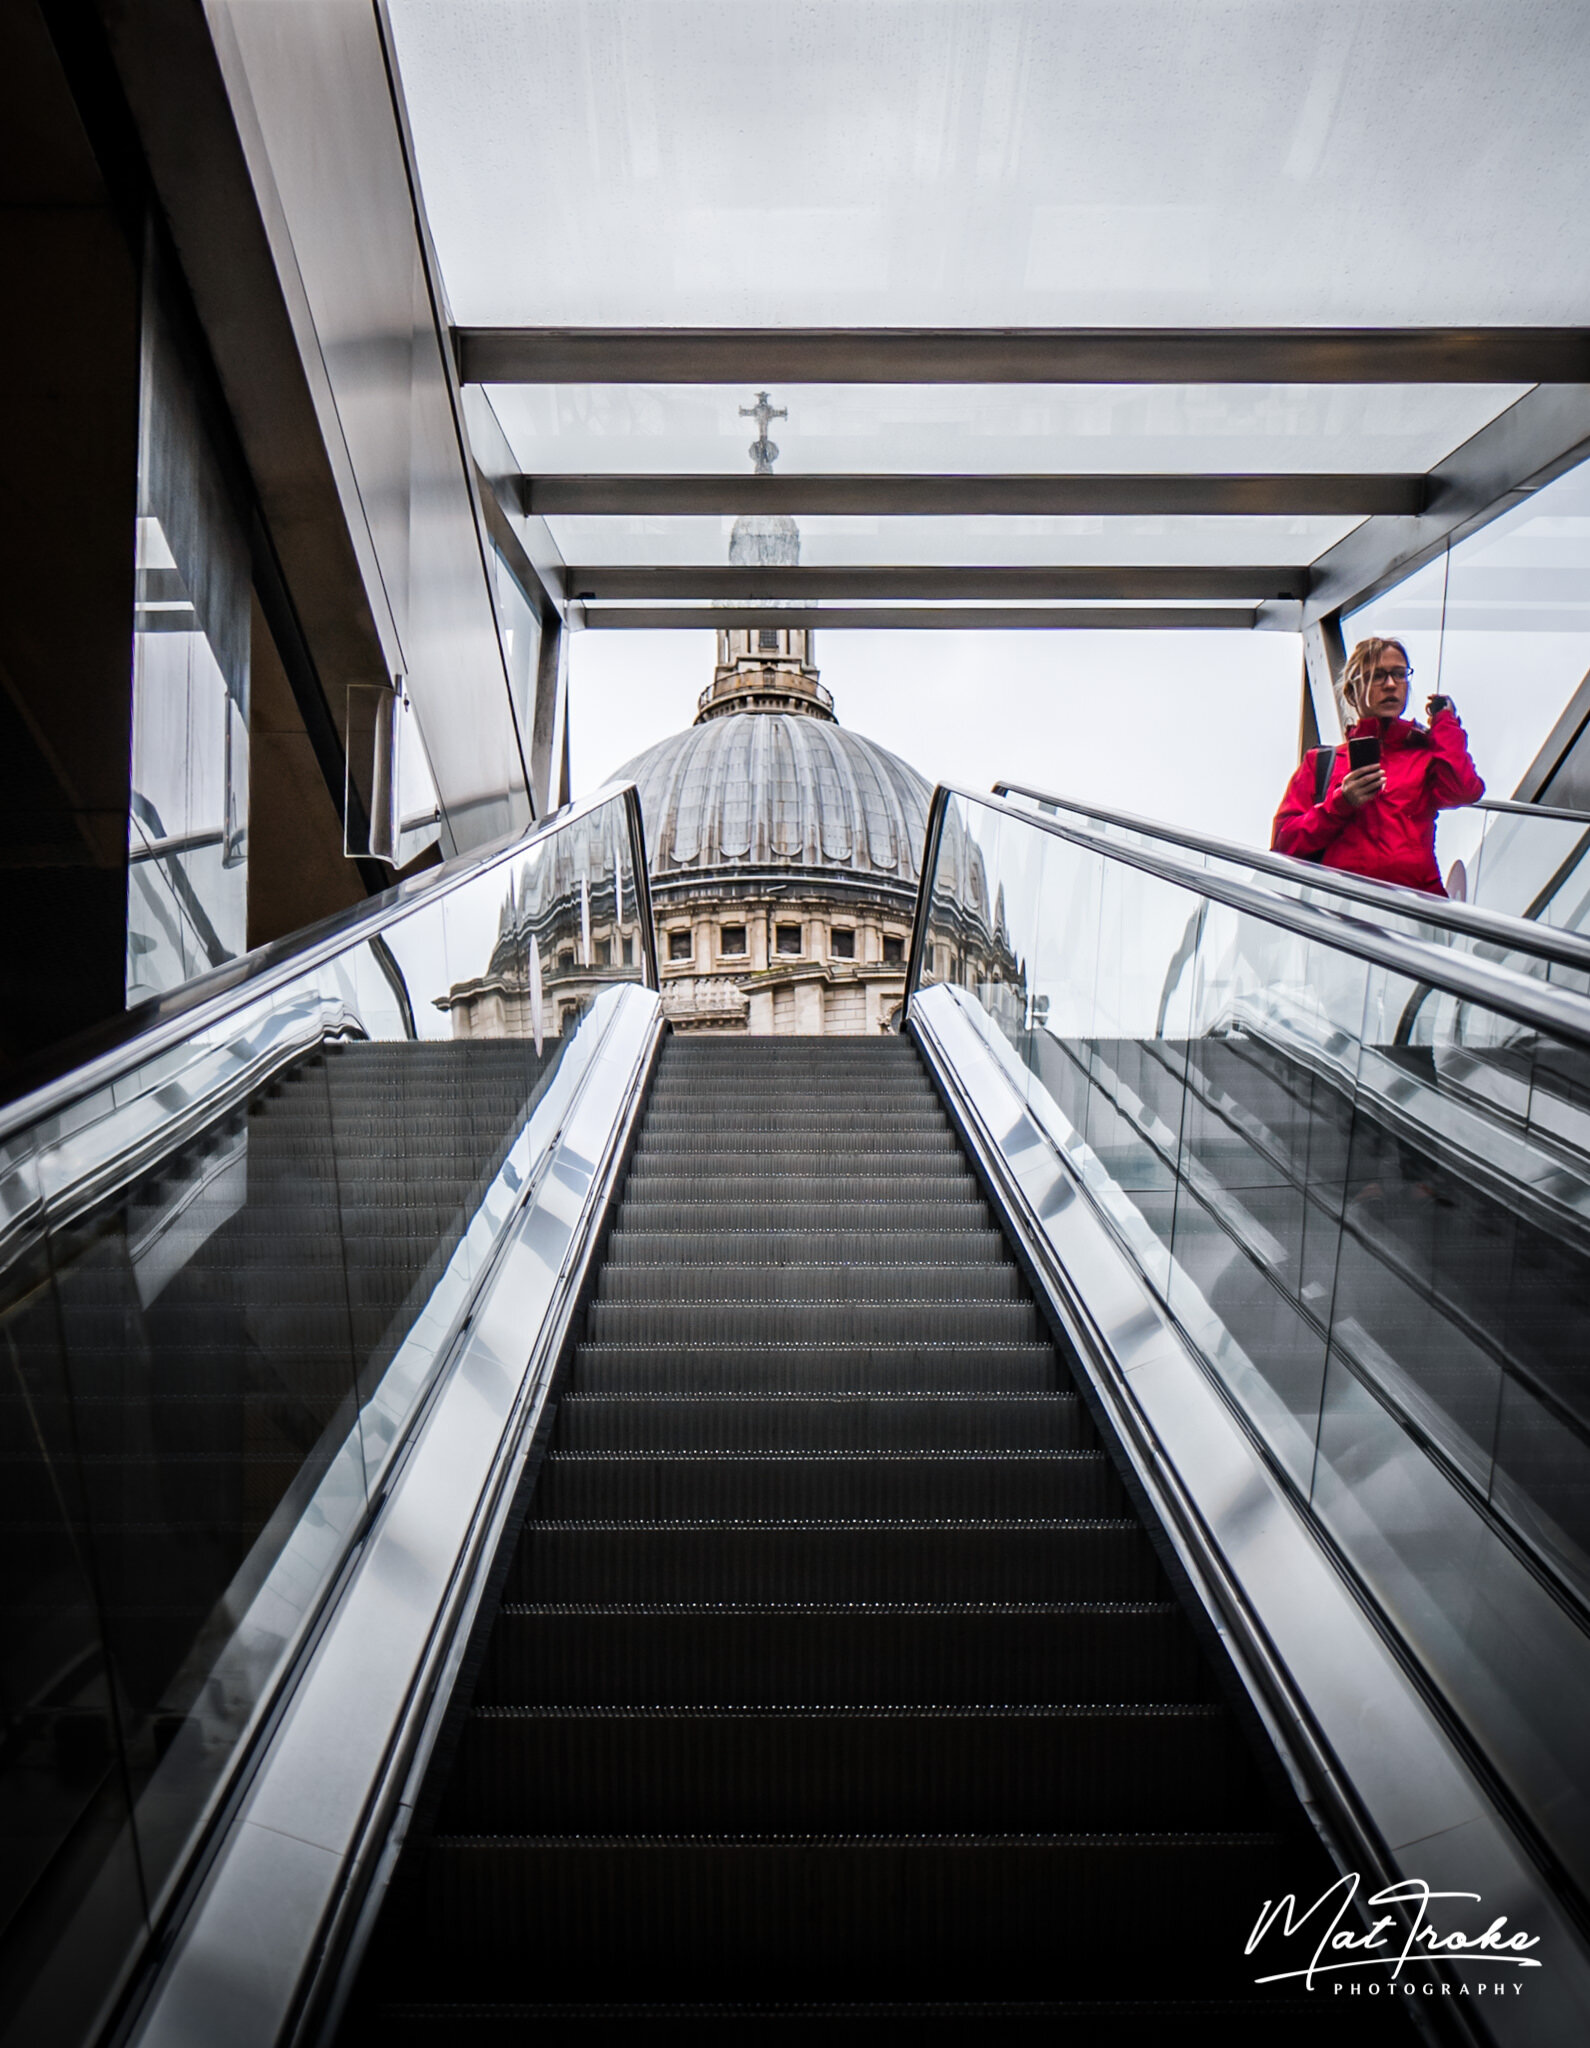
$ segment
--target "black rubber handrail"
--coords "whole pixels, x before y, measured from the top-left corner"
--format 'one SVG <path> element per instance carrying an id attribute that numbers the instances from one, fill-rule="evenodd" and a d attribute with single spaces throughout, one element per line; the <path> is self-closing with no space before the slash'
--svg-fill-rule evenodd
<path id="1" fill-rule="evenodd" d="M 993 785 L 994 796 L 1013 795 L 1135 832 L 1311 888 L 1324 889 L 1365 906 L 1410 917 L 1488 944 L 1590 973 L 1590 939 L 1524 918 L 1455 902 L 1306 861 L 1082 801 L 1000 780 Z M 1512 813 L 1527 812 L 1581 822 L 1590 833 L 1590 815 L 1541 812 L 1538 807 L 1512 804 L 1485 806 Z"/>
<path id="2" fill-rule="evenodd" d="M 612 783 L 531 825 L 527 830 L 458 857 L 283 939 L 249 953 L 71 1039 L 11 1077 L 9 1086 L 20 1091 L 0 1108 L 0 1143 L 40 1120 L 59 1114 L 75 1101 L 164 1050 L 355 945 L 375 938 L 425 900 L 448 894 L 483 871 L 518 856 L 528 846 L 559 831 L 618 796 L 624 800 L 644 951 L 644 985 L 656 989 L 658 976 L 642 816 L 634 783 Z"/>

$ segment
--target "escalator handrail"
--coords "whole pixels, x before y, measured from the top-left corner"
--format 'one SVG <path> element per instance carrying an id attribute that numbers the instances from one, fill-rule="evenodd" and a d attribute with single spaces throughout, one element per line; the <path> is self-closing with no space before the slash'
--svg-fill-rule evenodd
<path id="1" fill-rule="evenodd" d="M 639 794 L 633 782 L 613 782 L 535 822 L 520 833 L 459 856 L 289 936 L 248 953 L 67 1042 L 51 1059 L 58 1070 L 0 1107 L 0 1144 L 53 1115 L 136 1067 L 355 946 L 376 939 L 420 904 L 449 894 L 483 872 L 520 856 L 529 846 L 560 831 L 618 796 L 623 799 L 630 832 L 630 851 L 644 951 L 644 986 L 658 988 L 658 972 Z"/>
<path id="2" fill-rule="evenodd" d="M 1146 818 L 1001 780 L 992 785 L 994 796 L 1016 796 L 1057 808 L 1315 889 L 1323 889 L 1373 908 L 1393 911 L 1477 940 L 1582 971 L 1590 971 L 1590 939 L 1527 919 L 1427 895 L 1387 883 Z M 1581 821 L 1590 831 L 1590 816 L 1509 803 L 1476 806 Z"/>
<path id="3" fill-rule="evenodd" d="M 1565 822 L 1578 823 L 1590 829 L 1590 813 L 1580 809 L 1509 799 L 1485 797 L 1469 808 L 1508 814 L 1547 818 Z"/>
<path id="4" fill-rule="evenodd" d="M 931 911 L 933 878 L 944 817 L 951 798 L 974 804 L 1294 933 L 1465 1001 L 1503 1014 L 1514 1021 L 1590 1051 L 1590 1000 L 1472 955 L 1455 953 L 1402 934 L 1394 934 L 1348 913 L 1306 904 L 1174 859 L 1019 808 L 992 795 L 940 783 L 935 789 L 930 809 L 907 980 L 907 999 L 921 986 L 922 949 Z"/>

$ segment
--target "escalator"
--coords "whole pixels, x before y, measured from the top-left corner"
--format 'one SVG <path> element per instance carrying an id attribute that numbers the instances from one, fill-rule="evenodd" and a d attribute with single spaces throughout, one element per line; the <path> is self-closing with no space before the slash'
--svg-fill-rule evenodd
<path id="1" fill-rule="evenodd" d="M 656 1011 L 639 821 L 632 794 L 598 798 L 530 834 L 148 1006 L 80 1064 L 0 1112 L 0 2040 L 91 2041 L 129 2025 L 149 1959 L 183 1917 L 215 1841 L 385 1516 L 447 1384 L 487 1274 L 513 1251 L 513 1234 L 556 1223 L 560 1142 L 633 1011 Z M 454 1012 L 479 998 L 524 1010 L 524 1029 L 463 1034 Z"/>
<path id="2" fill-rule="evenodd" d="M 80 1457 L 93 1476 L 99 1597 L 122 1683 L 122 1720 L 147 1771 L 171 1773 L 185 1750 L 213 1743 L 216 1730 L 192 1708 L 206 1686 L 215 1691 L 211 1616 L 256 1599 L 278 1554 L 272 1524 L 295 1525 L 325 1478 L 328 1461 L 453 1253 L 524 1114 L 536 1063 L 514 1045 L 399 1046 L 356 1042 L 331 1046 L 292 1066 L 234 1117 L 140 1184 L 130 1198 L 61 1236 L 57 1285 L 63 1339 L 75 1363 L 70 1413 L 38 1417 L 52 1439 L 74 1426 Z"/>
<path id="3" fill-rule="evenodd" d="M 665 1032 L 637 803 L 626 787 L 202 985 L 0 1119 L 6 1684 L 0 1747 L 0 2037 L 148 2048 L 354 2048 L 372 2042 L 691 2034 L 1160 2041 L 1205 2026 L 1234 2041 L 1407 2036 L 1532 2048 L 1583 2039 L 1590 2002 L 1590 1770 L 1579 1704 L 1590 1685 L 1581 1349 L 1590 1153 L 1579 1132 L 1590 1012 L 1554 975 L 1582 940 L 1507 931 L 1501 952 L 1437 947 L 1440 912 L 1370 917 L 991 799 L 937 792 L 911 960 L 907 1033 L 868 1041 Z M 1421 1884 L 1519 1930 L 1537 1954 L 1456 1958 L 1421 1947 Z"/>
<path id="4" fill-rule="evenodd" d="M 1240 1943 L 1262 1900 L 1332 1882 L 1324 1852 L 1236 1715 L 985 1201 L 910 1041 L 737 1039 L 668 1042 L 473 1693 L 422 1807 L 344 2039 L 376 2041 L 586 2037 L 595 2029 L 925 2034 L 1085 2027 L 1089 2040 L 1149 2041 L 1203 2022 L 1245 2042 L 1331 2018 L 1317 2003 L 1255 1991 Z"/>
<path id="5" fill-rule="evenodd" d="M 1548 1151 L 1555 1187 L 1510 1185 L 1502 1157 L 1505 1129 L 1473 1116 L 1465 1154 L 1450 1115 L 1444 1144 L 1411 1113 L 1422 1099 L 1473 1103 L 1473 1088 L 1447 1088 L 1425 1049 L 1393 1049 L 1386 1093 L 1349 1096 L 1259 1027 L 1237 1025 L 1182 1048 L 1099 1040 L 1088 1049 L 1088 1080 L 1112 1108 L 1131 1102 L 1147 1109 L 1146 1128 L 1168 1131 L 1174 1118 L 1185 1158 L 1199 1170 L 1183 1211 L 1181 1262 L 1239 1343 L 1282 1373 L 1284 1354 L 1321 1342 L 1337 1299 L 1336 1346 L 1383 1402 L 1407 1419 L 1451 1472 L 1479 1489 L 1571 1593 L 1590 1589 L 1590 1398 L 1584 1385 L 1582 1304 L 1590 1297 L 1590 1232 L 1574 1211 L 1586 1183 L 1565 1148 Z M 1540 1074 L 1554 1105 L 1572 1100 L 1559 1049 L 1544 1048 Z M 1338 1245 L 1333 1271 L 1310 1273 L 1304 1263 L 1310 1233 Z M 1195 1237 L 1187 1219 L 1198 1203 L 1209 1226 Z"/>

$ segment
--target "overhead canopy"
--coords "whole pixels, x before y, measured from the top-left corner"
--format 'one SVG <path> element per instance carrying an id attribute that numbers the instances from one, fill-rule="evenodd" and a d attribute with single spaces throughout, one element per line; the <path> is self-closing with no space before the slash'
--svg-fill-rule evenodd
<path id="1" fill-rule="evenodd" d="M 1455 9 L 1445 0 L 1174 6 L 1158 0 L 650 0 L 647 6 L 392 2 L 398 56 L 464 379 L 485 387 L 513 458 L 496 483 L 559 598 L 591 623 L 722 624 L 713 604 L 800 603 L 848 625 L 875 606 L 899 624 L 1159 624 L 1300 625 L 1363 600 L 1590 449 L 1590 153 L 1580 147 L 1590 12 L 1573 0 Z M 755 587 L 727 562 L 732 520 L 747 510 L 799 516 L 801 565 Z M 775 473 L 752 476 L 743 411 L 764 388 L 777 408 Z"/>

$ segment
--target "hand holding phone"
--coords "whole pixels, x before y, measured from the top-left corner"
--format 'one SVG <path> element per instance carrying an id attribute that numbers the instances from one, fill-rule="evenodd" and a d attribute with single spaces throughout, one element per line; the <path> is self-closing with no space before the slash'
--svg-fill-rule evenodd
<path id="1" fill-rule="evenodd" d="M 1355 810 L 1372 801 L 1382 793 L 1386 785 L 1381 756 L 1381 743 L 1378 733 L 1348 738 L 1349 772 L 1339 786 L 1339 794 Z"/>

